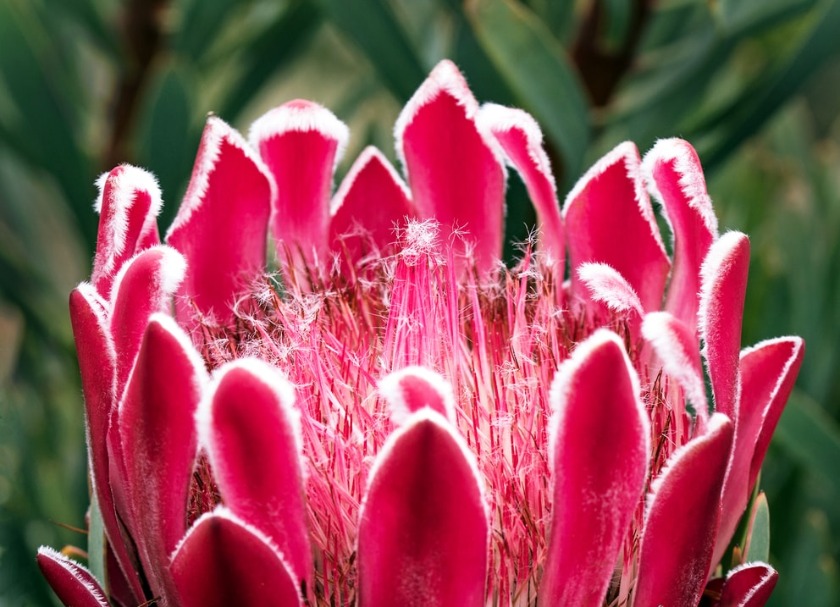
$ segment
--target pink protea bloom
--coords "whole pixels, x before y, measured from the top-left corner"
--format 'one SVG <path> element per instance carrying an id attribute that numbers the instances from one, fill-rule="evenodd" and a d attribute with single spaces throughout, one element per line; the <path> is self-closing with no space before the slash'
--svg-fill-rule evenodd
<path id="1" fill-rule="evenodd" d="M 524 111 L 478 105 L 455 66 L 442 61 L 406 107 L 396 124 L 396 146 L 409 184 L 372 148 L 364 151 L 330 200 L 332 173 L 346 143 L 348 129 L 326 109 L 304 100 L 287 103 L 257 120 L 249 143 L 218 118 L 209 117 L 187 194 L 163 245 L 155 224 L 162 197 L 151 175 L 131 166 L 116 167 L 101 183 L 99 240 L 91 280 L 72 291 L 70 306 L 84 389 L 92 489 L 104 524 L 106 581 L 52 549 L 42 548 L 37 561 L 61 600 L 73 606 L 357 605 L 368 607 L 404 605 L 761 606 L 778 577 L 770 564 L 744 561 L 747 545 L 727 554 L 736 526 L 750 503 L 767 447 L 803 358 L 803 341 L 793 336 L 739 350 L 750 241 L 737 231 L 720 236 L 698 158 L 684 140 L 661 140 L 642 161 L 633 143 L 622 143 L 597 163 L 570 192 L 561 212 L 539 127 Z M 520 172 L 538 212 L 540 234 L 513 270 L 500 264 L 506 161 Z M 657 198 L 674 235 L 670 258 L 658 230 L 648 192 Z M 269 233 L 277 254 L 266 259 Z"/>

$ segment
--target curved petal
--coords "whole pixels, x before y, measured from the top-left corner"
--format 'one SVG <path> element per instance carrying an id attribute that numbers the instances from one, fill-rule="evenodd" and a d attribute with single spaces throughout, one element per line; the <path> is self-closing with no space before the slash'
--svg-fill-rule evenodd
<path id="1" fill-rule="evenodd" d="M 585 262 L 599 262 L 609 265 L 625 278 L 638 295 L 645 311 L 659 310 L 662 304 L 665 284 L 670 265 L 642 179 L 639 154 L 634 143 L 625 142 L 615 148 L 600 160 L 580 179 L 566 198 L 563 211 L 572 272 L 572 291 L 587 300 L 587 294 L 580 287 L 577 268 Z"/>
<path id="2" fill-rule="evenodd" d="M 484 104 L 479 111 L 478 120 L 485 130 L 492 133 L 502 148 L 509 162 L 521 175 L 536 211 L 540 229 L 539 238 L 539 246 L 550 262 L 559 268 L 564 270 L 565 256 L 565 247 L 562 216 L 557 196 L 556 185 L 549 158 L 543 146 L 543 136 L 539 126 L 531 115 L 522 110 L 491 104 Z"/>
<path id="3" fill-rule="evenodd" d="M 194 308 L 223 324 L 233 320 L 233 303 L 248 283 L 264 271 L 266 259 L 267 229 L 272 203 L 276 195 L 274 181 L 264 165 L 240 135 L 219 118 L 211 115 L 206 124 L 188 188 L 178 213 L 167 234 L 166 241 L 186 257 L 189 272 L 179 292 L 176 309 L 179 320 L 187 327 L 194 316 Z"/>
<path id="4" fill-rule="evenodd" d="M 197 420 L 202 443 L 206 449 L 223 501 L 234 514 L 270 537 L 284 555 L 297 579 L 311 582 L 312 560 L 307 528 L 307 515 L 303 495 L 304 471 L 299 415 L 294 406 L 295 396 L 293 387 L 278 369 L 256 359 L 242 359 L 223 366 L 215 373 L 212 385 L 200 407 Z M 255 457 L 259 457 L 259 465 L 255 465 Z"/>
<path id="5" fill-rule="evenodd" d="M 700 357 L 699 345 L 693 331 L 680 320 L 667 312 L 653 312 L 645 316 L 642 326 L 642 336 L 650 343 L 666 374 L 680 386 L 703 424 L 708 420 L 709 412 Z"/>
<path id="6" fill-rule="evenodd" d="M 280 552 L 265 535 L 237 518 L 226 508 L 220 507 L 198 518 L 172 556 L 171 571 L 180 600 L 177 604 L 183 607 L 228 607 L 232 605 L 246 605 L 250 607 L 297 607 L 303 604 L 300 597 L 300 592 L 289 568 Z"/>
<path id="7" fill-rule="evenodd" d="M 778 579 L 778 572 L 766 563 L 755 562 L 745 564 L 730 571 L 723 586 L 721 597 L 718 607 L 764 607 L 773 591 Z"/>
<path id="8" fill-rule="evenodd" d="M 110 465 L 107 438 L 111 419 L 116 410 L 115 377 L 116 353 L 104 304 L 93 286 L 82 282 L 70 295 L 70 314 L 82 382 L 85 406 L 85 425 L 91 484 L 98 500 L 103 519 L 103 524 L 111 547 L 136 600 L 142 602 L 143 590 L 126 546 L 122 539 L 111 488 Z"/>
<path id="9" fill-rule="evenodd" d="M 540 587 L 540 604 L 553 605 L 599 606 L 603 603 L 619 554 L 630 524 L 643 496 L 650 448 L 649 423 L 640 395 L 639 381 L 617 335 L 601 329 L 575 348 L 570 359 L 559 368 L 551 389 L 550 400 L 554 415 L 550 428 L 549 455 L 552 472 L 552 518 L 547 561 Z"/>
<path id="10" fill-rule="evenodd" d="M 150 319 L 118 413 L 118 425 L 126 474 L 126 492 L 134 523 L 132 536 L 136 542 L 141 561 L 155 596 L 172 597 L 168 567 L 169 555 L 186 531 L 188 492 L 197 452 L 194 416 L 206 379 L 203 363 L 186 336 L 170 317 L 156 313 Z"/>
<path id="11" fill-rule="evenodd" d="M 716 413 L 710 418 L 706 433 L 692 440 L 675 451 L 669 459 L 667 466 L 653 482 L 642 533 L 634 607 L 656 607 L 660 605 L 698 605 L 710 568 L 719 520 L 721 491 L 728 464 L 734 429 L 731 421 L 724 414 Z"/>
<path id="12" fill-rule="evenodd" d="M 721 526 L 715 556 L 722 556 L 734 533 L 751 495 L 772 435 L 792 389 L 804 355 L 804 341 L 797 337 L 788 337 L 764 341 L 740 353 L 741 393 L 735 440 L 731 465 L 724 490 Z"/>
<path id="13" fill-rule="evenodd" d="M 186 271 L 186 264 L 183 256 L 174 249 L 165 245 L 159 245 L 140 252 L 125 264 L 113 283 L 110 328 L 116 351 L 116 383 L 117 395 L 121 393 L 136 358 L 145 329 L 152 314 L 158 312 L 167 312 L 171 297 L 183 281 Z"/>
<path id="14" fill-rule="evenodd" d="M 331 219 L 329 229 L 329 246 L 334 253 L 342 254 L 342 262 L 355 265 L 370 252 L 371 244 L 381 252 L 387 252 L 397 240 L 395 229 L 405 224 L 407 218 L 414 218 L 415 214 L 408 189 L 386 158 L 375 147 L 367 147 L 356 160 L 338 189 L 331 203 Z"/>
<path id="15" fill-rule="evenodd" d="M 38 551 L 36 559 L 42 573 L 60 600 L 68 607 L 109 607 L 110 605 L 99 583 L 86 568 L 49 547 L 41 546 Z"/>
<path id="16" fill-rule="evenodd" d="M 704 343 L 704 354 L 713 391 L 715 411 L 726 414 L 737 426 L 738 420 L 738 403 L 740 388 L 739 359 L 743 313 L 749 262 L 750 248 L 748 236 L 738 232 L 728 232 L 712 245 L 701 269 L 702 278 L 698 318 L 700 335 Z"/>
<path id="17" fill-rule="evenodd" d="M 119 271 L 123 263 L 138 252 L 159 243 L 158 230 L 156 220 L 162 205 L 162 198 L 160 188 L 154 176 L 145 170 L 124 164 L 101 176 L 97 183 L 101 190 L 94 207 L 100 214 L 96 251 L 91 280 L 101 297 L 109 299 L 113 278 Z"/>
<path id="18" fill-rule="evenodd" d="M 707 192 L 702 167 L 695 151 L 688 142 L 678 139 L 660 140 L 644 157 L 643 168 L 648 188 L 660 202 L 674 237 L 674 255 L 673 266 L 665 308 L 685 324 L 693 334 L 696 328 L 698 303 L 697 294 L 700 289 L 700 270 L 709 248 L 718 236 L 717 219 Z"/>
<path id="19" fill-rule="evenodd" d="M 422 219 L 435 219 L 445 229 L 444 238 L 448 239 L 452 230 L 467 232 L 463 242 L 455 239 L 456 252 L 462 253 L 466 247 L 471 248 L 479 274 L 487 274 L 497 266 L 502 253 L 505 173 L 500 151 L 491 135 L 483 133 L 476 123 L 478 105 L 461 73 L 452 62 L 445 60 L 439 63 L 403 109 L 395 125 L 396 150 L 408 175 L 408 180 L 418 213 Z"/>
<path id="20" fill-rule="evenodd" d="M 277 196 L 272 219 L 272 234 L 278 245 L 278 256 L 281 242 L 287 246 L 296 266 L 301 262 L 312 268 L 319 259 L 323 263 L 327 249 L 329 217 L 329 202 L 334 168 L 342 156 L 348 137 L 348 128 L 327 109 L 313 102 L 302 100 L 293 100 L 264 114 L 251 127 L 249 137 L 251 144 L 259 153 L 273 175 L 277 188 Z"/>
<path id="21" fill-rule="evenodd" d="M 587 287 L 593 300 L 602 303 L 615 312 L 626 314 L 634 313 L 640 318 L 644 313 L 641 301 L 633 288 L 620 273 L 605 263 L 594 263 L 588 262 L 578 266 L 577 272 L 579 280 Z"/>
<path id="22" fill-rule="evenodd" d="M 360 516 L 357 553 L 358 559 L 359 604 L 366 607 L 423 606 L 479 607 L 484 605 L 489 535 L 489 525 L 480 478 L 473 456 L 446 419 L 427 406 L 409 417 L 404 426 L 390 436 L 374 462 Z"/>

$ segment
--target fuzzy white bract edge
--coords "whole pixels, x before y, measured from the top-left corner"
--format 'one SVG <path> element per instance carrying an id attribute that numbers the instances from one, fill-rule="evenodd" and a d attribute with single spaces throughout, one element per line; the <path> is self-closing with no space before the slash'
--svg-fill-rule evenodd
<path id="1" fill-rule="evenodd" d="M 92 579 L 96 579 L 91 572 L 87 568 L 50 547 L 41 545 L 38 549 L 38 554 L 47 557 L 70 573 L 84 588 L 88 590 L 93 598 L 98 601 L 101 607 L 109 607 L 109 604 L 105 596 L 95 586 L 85 579 L 83 574 L 87 574 Z"/>
<path id="2" fill-rule="evenodd" d="M 641 317 L 644 313 L 643 306 L 636 292 L 620 272 L 607 264 L 594 262 L 581 263 L 577 270 L 578 278 L 587 286 L 594 300 L 604 303 L 607 307 L 616 312 L 635 312 Z"/>
<path id="3" fill-rule="evenodd" d="M 387 172 L 393 181 L 410 202 L 412 198 L 410 190 L 401 177 L 384 155 L 375 146 L 367 146 L 359 155 L 345 176 L 331 200 L 330 209 L 330 216 L 334 217 L 343 204 L 360 173 L 372 162 L 378 162 Z"/>
<path id="4" fill-rule="evenodd" d="M 451 385 L 438 373 L 422 366 L 408 366 L 388 375 L 379 382 L 378 387 L 380 393 L 386 400 L 390 408 L 391 417 L 394 423 L 399 426 L 405 423 L 412 413 L 405 400 L 401 382 L 407 377 L 413 377 L 425 383 L 440 396 L 446 413 L 445 417 L 452 424 L 456 424 L 455 400 Z"/>

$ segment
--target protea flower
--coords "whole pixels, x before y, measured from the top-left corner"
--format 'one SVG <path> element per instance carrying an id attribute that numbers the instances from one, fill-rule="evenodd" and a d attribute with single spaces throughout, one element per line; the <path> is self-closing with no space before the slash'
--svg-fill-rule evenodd
<path id="1" fill-rule="evenodd" d="M 162 196 L 151 175 L 122 165 L 103 178 L 99 202 L 100 228 L 91 281 L 72 291 L 70 306 L 84 389 L 92 489 L 105 530 L 105 580 L 52 549 L 42 548 L 37 560 L 64 604 L 77 606 L 350 605 L 549 605 L 600 606 L 764 605 L 778 576 L 767 562 L 749 562 L 757 478 L 768 444 L 801 363 L 804 343 L 797 337 L 774 339 L 739 352 L 750 245 L 745 234 L 719 233 L 697 155 L 684 140 L 661 140 L 642 161 L 633 143 L 620 144 L 582 177 L 561 208 L 539 128 L 525 112 L 491 105 L 479 107 L 455 66 L 442 61 L 405 108 L 396 125 L 396 146 L 408 185 L 378 150 L 365 149 L 330 200 L 332 173 L 346 143 L 347 128 L 327 110 L 311 102 L 289 102 L 256 121 L 249 143 L 217 117 L 208 118 L 189 188 L 163 245 L 155 223 Z M 506 161 L 520 172 L 538 212 L 539 233 L 512 270 L 501 265 Z M 671 257 L 659 234 L 649 192 L 657 199 L 674 235 Z M 733 537 L 743 515 L 745 532 Z"/>

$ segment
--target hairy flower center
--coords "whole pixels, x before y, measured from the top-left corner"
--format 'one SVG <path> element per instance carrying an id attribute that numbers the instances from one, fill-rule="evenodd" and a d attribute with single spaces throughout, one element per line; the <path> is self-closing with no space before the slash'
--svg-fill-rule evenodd
<path id="1" fill-rule="evenodd" d="M 475 454 L 486 485 L 492 529 L 488 596 L 499 598 L 499 604 L 533 604 L 546 550 L 551 509 L 547 429 L 551 415 L 548 392 L 557 367 L 579 343 L 600 326 L 608 326 L 629 340 L 627 321 L 607 313 L 602 318 L 563 307 L 562 287 L 538 259 L 527 254 L 515 269 L 503 271 L 499 280 L 488 283 L 473 277 L 457 280 L 452 260 L 439 257 L 426 228 L 402 243 L 396 255 L 359 268 L 357 279 L 326 289 L 292 289 L 280 295 L 275 277 L 267 276 L 239 306 L 236 326 L 223 328 L 201 323 L 193 336 L 210 369 L 242 356 L 257 356 L 279 366 L 296 385 L 308 468 L 306 491 L 311 536 L 316 552 L 315 596 L 320 604 L 352 604 L 355 599 L 355 546 L 359 511 L 372 461 L 395 426 L 377 390 L 378 379 L 408 365 L 423 365 L 437 370 L 451 382 L 456 397 L 457 427 Z M 650 468 L 655 474 L 670 453 L 687 439 L 685 421 L 677 424 L 667 401 L 668 385 L 661 375 L 650 377 L 647 369 L 638 369 L 652 422 L 654 458 Z M 622 566 L 631 568 L 636 556 L 642 509 L 641 500 L 635 524 L 627 537 Z M 193 484 L 193 503 L 207 511 L 209 485 L 204 477 Z M 286 276 L 285 285 L 305 284 L 301 277 Z M 622 579 L 618 575 L 610 596 L 620 594 Z M 638 344 L 627 343 L 628 351 L 635 362 Z"/>

